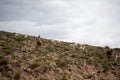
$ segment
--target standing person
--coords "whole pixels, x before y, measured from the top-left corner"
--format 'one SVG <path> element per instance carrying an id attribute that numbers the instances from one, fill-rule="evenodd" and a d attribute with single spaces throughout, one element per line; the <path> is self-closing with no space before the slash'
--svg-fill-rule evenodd
<path id="1" fill-rule="evenodd" d="M 40 35 L 36 38 L 37 46 L 41 46 L 41 42 Z"/>

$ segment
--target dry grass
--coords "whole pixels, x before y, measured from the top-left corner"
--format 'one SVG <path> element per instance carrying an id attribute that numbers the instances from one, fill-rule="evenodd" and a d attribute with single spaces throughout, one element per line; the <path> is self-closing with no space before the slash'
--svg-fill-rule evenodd
<path id="1" fill-rule="evenodd" d="M 68 80 L 73 78 L 77 80 L 83 79 L 84 80 L 86 75 L 88 74 L 91 75 L 90 72 L 91 71 L 95 72 L 99 71 L 100 72 L 96 74 L 101 75 L 105 75 L 105 72 L 109 72 L 114 73 L 114 76 L 117 76 L 118 80 L 120 75 L 120 74 L 118 71 L 120 68 L 118 64 L 120 64 L 119 62 L 115 63 L 113 57 L 112 57 L 109 59 L 107 58 L 105 54 L 107 50 L 106 48 L 93 46 L 88 45 L 84 45 L 65 42 L 52 40 L 42 38 L 42 46 L 38 47 L 35 47 L 36 43 L 35 42 L 35 37 L 33 36 L 28 36 L 26 39 L 23 34 L 22 36 L 21 34 L 17 35 L 17 37 L 15 33 L 9 33 L 1 31 L 0 34 L 0 53 L 1 51 L 0 58 L 0 69 L 2 76 L 3 76 L 9 80 L 13 79 L 15 80 L 19 80 L 23 77 L 20 76 L 24 74 L 24 79 L 27 80 L 28 80 L 28 78 L 32 80 L 49 80 L 50 77 L 52 77 L 56 80 Z M 116 48 L 113 50 L 117 53 L 119 53 L 120 52 L 120 48 Z M 90 69 L 90 71 L 88 65 L 89 66 L 93 66 L 96 68 L 94 69 Z M 97 76 L 100 78 L 98 79 L 104 80 L 104 77 L 102 76 Z M 79 49 L 82 47 L 80 46 L 85 46 L 85 50 Z M 21 68 L 20 70 L 14 71 L 15 68 Z M 81 76 L 80 79 L 78 74 L 82 75 Z M 8 77 L 4 74 L 8 74 L 9 73 Z M 65 76 L 70 76 L 69 79 Z M 6 69 L 3 67 L 7 67 Z M 56 78 L 59 77 L 59 79 Z"/>

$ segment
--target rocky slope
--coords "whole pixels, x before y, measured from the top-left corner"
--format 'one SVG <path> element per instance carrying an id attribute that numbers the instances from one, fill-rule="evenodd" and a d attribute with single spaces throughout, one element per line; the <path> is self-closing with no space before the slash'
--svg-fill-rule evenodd
<path id="1" fill-rule="evenodd" d="M 24 35 L 15 33 L 11 33 L 2 31 L 0 31 L 0 80 L 120 80 L 120 54 L 120 49 L 118 48 L 114 48 L 113 51 L 113 55 L 109 58 L 107 58 L 106 52 L 108 49 L 106 48 L 94 46 L 87 45 L 83 44 L 71 43 L 53 40 L 45 39 L 42 38 L 42 45 L 39 47 L 36 46 L 35 37 L 33 36 Z M 116 54 L 118 58 L 115 58 Z"/>

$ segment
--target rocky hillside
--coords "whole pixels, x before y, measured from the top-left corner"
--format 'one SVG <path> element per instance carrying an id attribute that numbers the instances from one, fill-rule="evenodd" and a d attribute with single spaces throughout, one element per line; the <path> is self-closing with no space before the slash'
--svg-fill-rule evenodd
<path id="1" fill-rule="evenodd" d="M 109 58 L 107 57 L 106 52 L 109 49 L 107 48 L 99 47 L 81 44 L 71 43 L 53 40 L 45 39 L 42 38 L 42 45 L 39 47 L 36 46 L 35 37 L 36 36 L 31 36 L 14 33 L 10 33 L 2 31 L 0 31 L 0 80 L 120 80 L 120 49 L 118 48 L 114 48 L 113 51 L 113 55 Z"/>

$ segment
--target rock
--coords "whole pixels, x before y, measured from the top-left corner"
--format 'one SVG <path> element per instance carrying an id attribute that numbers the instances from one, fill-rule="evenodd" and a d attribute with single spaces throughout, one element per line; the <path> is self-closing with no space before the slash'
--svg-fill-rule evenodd
<path id="1" fill-rule="evenodd" d="M 50 63 L 50 66 L 54 67 L 55 69 L 57 66 L 55 62 L 51 62 L 53 63 Z"/>
<path id="2" fill-rule="evenodd" d="M 117 80 L 116 76 L 109 72 L 107 72 L 105 79 L 106 80 Z"/>
<path id="3" fill-rule="evenodd" d="M 38 73 L 42 73 L 47 72 L 47 69 L 44 67 L 37 67 L 37 69 L 36 67 L 34 71 Z"/>
<path id="4" fill-rule="evenodd" d="M 63 72 L 64 71 L 60 68 L 56 68 L 56 72 L 62 74 Z"/>
<path id="5" fill-rule="evenodd" d="M 29 68 L 25 70 L 27 72 L 31 74 L 32 72 L 33 71 Z"/>
<path id="6" fill-rule="evenodd" d="M 0 80 L 3 80 L 3 77 L 1 72 L 0 75 Z"/>
<path id="7" fill-rule="evenodd" d="M 63 70 L 65 74 L 69 74 L 70 76 L 71 72 L 67 69 L 65 69 Z"/>
<path id="8" fill-rule="evenodd" d="M 0 72 L 1 72 L 5 69 L 3 67 L 0 67 Z"/>

